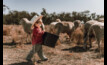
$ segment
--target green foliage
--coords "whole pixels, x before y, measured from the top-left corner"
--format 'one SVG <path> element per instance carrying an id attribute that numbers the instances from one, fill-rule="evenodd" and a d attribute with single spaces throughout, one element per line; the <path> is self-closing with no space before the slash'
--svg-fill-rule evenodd
<path id="1" fill-rule="evenodd" d="M 3 16 L 3 24 L 14 24 L 19 25 L 21 19 L 24 18 L 28 18 L 30 20 L 34 15 L 38 15 L 39 14 L 32 12 L 30 15 L 28 12 L 24 11 L 18 12 L 20 11 L 11 11 L 13 12 L 9 12 L 9 14 L 5 15 L 4 13 Z"/>
<path id="2" fill-rule="evenodd" d="M 56 19 L 61 19 L 63 21 L 72 21 L 72 22 L 76 20 L 80 20 L 86 22 L 87 22 L 87 21 L 92 19 L 97 20 L 102 17 L 104 17 L 104 15 L 98 15 L 95 13 L 91 13 L 90 15 L 90 11 L 86 10 L 87 11 L 79 12 L 73 11 L 72 13 L 68 13 L 64 12 L 57 14 L 55 12 L 48 14 L 50 13 L 47 13 L 46 9 L 43 8 L 41 14 L 42 15 L 44 16 L 43 19 L 44 24 L 50 24 L 52 22 L 56 21 Z M 38 14 L 34 12 L 30 13 L 29 13 L 26 11 L 10 11 L 9 14 L 3 14 L 3 24 L 14 24 L 19 25 L 21 19 L 24 18 L 28 18 L 28 20 L 32 20 L 31 19 L 34 15 L 38 15 Z"/>

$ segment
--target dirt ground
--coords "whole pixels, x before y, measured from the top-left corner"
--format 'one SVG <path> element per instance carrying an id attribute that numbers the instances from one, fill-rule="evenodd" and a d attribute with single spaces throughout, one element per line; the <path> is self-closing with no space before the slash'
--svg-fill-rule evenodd
<path id="1" fill-rule="evenodd" d="M 104 65 L 104 57 L 100 58 L 98 58 L 97 44 L 94 44 L 92 49 L 91 49 L 87 51 L 84 50 L 82 45 L 80 46 L 73 44 L 75 43 L 65 41 L 65 35 L 67 34 L 62 34 L 60 39 L 62 44 L 55 47 L 56 48 L 52 48 L 45 46 L 43 46 L 43 50 L 46 57 L 47 56 L 49 60 L 47 61 L 36 64 L 35 65 Z M 32 45 L 30 44 L 25 44 L 21 46 L 23 47 L 17 46 L 16 48 L 16 44 L 15 44 L 11 41 L 13 40 L 11 36 L 12 35 L 6 36 L 7 32 L 4 37 L 3 35 L 3 41 L 6 43 L 3 43 L 3 65 L 34 65 L 31 62 L 27 62 L 25 59 L 27 55 L 30 51 L 32 49 Z M 35 55 L 37 60 L 41 60 L 40 59 L 37 55 L 36 53 Z"/>
<path id="2" fill-rule="evenodd" d="M 104 58 L 101 58 L 101 59 L 96 56 L 98 56 L 98 52 L 93 51 L 95 50 L 95 49 L 88 51 L 87 52 L 83 50 L 84 49 L 80 46 L 73 46 L 66 44 L 62 44 L 58 46 L 55 47 L 57 48 L 52 48 L 45 46 L 43 46 L 43 49 L 45 54 L 48 58 L 49 60 L 45 62 L 39 63 L 41 64 L 35 64 L 38 65 L 104 65 Z M 26 61 L 25 59 L 27 55 L 32 48 L 32 45 L 31 44 L 27 44 L 26 46 L 25 44 L 23 48 L 16 48 L 15 45 L 3 45 L 3 65 L 33 65 L 33 64 Z M 35 54 L 37 58 L 37 60 L 39 60 L 39 56 L 38 58 L 37 54 Z"/>

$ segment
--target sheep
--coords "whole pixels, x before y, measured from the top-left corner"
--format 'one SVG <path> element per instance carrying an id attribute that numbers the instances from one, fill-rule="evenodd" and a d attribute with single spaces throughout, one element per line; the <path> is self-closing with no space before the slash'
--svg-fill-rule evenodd
<path id="1" fill-rule="evenodd" d="M 71 41 L 79 45 L 83 43 L 84 39 L 84 25 L 82 23 L 81 27 L 76 28 L 72 33 L 71 35 L 72 37 L 71 36 Z"/>
<path id="2" fill-rule="evenodd" d="M 72 30 L 73 31 L 77 29 L 79 27 L 81 27 L 81 21 L 79 20 L 75 20 L 74 22 L 74 26 Z"/>
<path id="3" fill-rule="evenodd" d="M 22 18 L 20 21 L 20 22 L 22 25 L 24 29 L 24 30 L 27 34 L 31 34 L 32 32 L 31 28 L 32 24 L 27 18 Z"/>
<path id="4" fill-rule="evenodd" d="M 56 19 L 56 22 L 54 22 L 50 23 L 48 32 L 52 33 L 56 33 L 54 32 L 55 26 L 56 24 L 62 21 L 60 19 Z"/>
<path id="5" fill-rule="evenodd" d="M 54 34 L 59 35 L 60 33 L 67 33 L 68 34 L 68 39 L 70 39 L 71 40 L 72 33 L 74 31 L 74 33 L 75 35 L 73 35 L 74 37 L 72 38 L 73 39 L 73 38 L 77 38 L 75 36 L 79 37 L 79 36 L 81 37 L 83 37 L 83 27 L 85 25 L 81 24 L 81 21 L 79 20 L 74 21 L 74 23 L 71 22 L 63 21 L 62 22 L 53 22 L 53 23 L 51 23 L 51 27 L 50 28 L 54 29 L 50 31 L 55 33 Z M 78 32 L 75 32 L 76 29 L 79 27 L 81 28 L 80 31 L 81 31 L 79 34 Z M 81 34 L 82 36 L 80 36 Z M 54 25 L 52 26 L 52 25 Z M 53 28 L 52 27 L 53 27 Z M 81 39 L 82 39 L 82 38 Z"/>
<path id="6" fill-rule="evenodd" d="M 74 24 L 71 22 L 67 22 L 63 21 L 61 22 L 55 22 L 51 23 L 51 25 L 52 26 L 49 28 L 54 30 L 51 30 L 52 33 L 59 36 L 60 33 L 67 33 L 69 36 L 70 38 L 72 27 L 73 29 Z M 61 43 L 59 39 L 56 44 L 58 45 L 61 44 Z M 52 27 L 53 27 L 54 28 L 52 28 Z"/>
<path id="7" fill-rule="evenodd" d="M 84 46 L 86 43 L 87 38 L 86 37 L 89 30 L 91 26 L 92 25 L 98 22 L 99 21 L 92 20 L 88 21 L 84 24 Z M 86 49 L 85 46 L 84 49 Z"/>
<path id="8" fill-rule="evenodd" d="M 71 41 L 75 42 L 77 44 L 82 44 L 83 43 L 84 33 L 84 22 L 79 20 L 75 20 L 74 23 L 74 24 L 71 34 L 72 32 L 71 37 L 72 35 L 71 40 Z"/>
<path id="9" fill-rule="evenodd" d="M 54 34 L 56 32 L 54 30 L 56 29 L 54 28 L 55 26 L 58 22 L 53 22 L 49 25 L 49 30 L 47 31 Z"/>
<path id="10" fill-rule="evenodd" d="M 74 20 L 74 27 L 76 28 L 81 26 L 81 21 L 80 20 L 76 20 L 75 22 Z"/>
<path id="11" fill-rule="evenodd" d="M 71 35 L 72 29 L 74 25 L 74 23 L 73 22 L 69 22 L 64 21 L 57 23 L 55 26 L 55 34 L 58 35 L 61 33 L 67 33 L 71 39 Z"/>
<path id="12" fill-rule="evenodd" d="M 76 20 L 75 19 L 74 24 L 71 34 L 72 32 L 71 37 L 72 35 L 71 40 L 71 41 L 79 45 L 83 43 L 84 39 L 84 22 L 83 21 L 81 22 L 80 20 Z"/>
<path id="13" fill-rule="evenodd" d="M 95 38 L 98 44 L 98 48 L 100 52 L 101 55 L 101 53 L 100 48 L 101 50 L 100 45 L 102 44 L 101 41 L 104 37 L 104 23 L 100 22 L 98 22 L 92 25 L 91 26 L 88 33 L 86 38 L 90 39 L 89 40 L 90 46 L 91 49 L 92 45 L 91 39 L 92 37 L 91 36 L 94 32 Z M 85 44 L 85 49 L 87 46 L 87 44 Z"/>
<path id="14" fill-rule="evenodd" d="M 80 20 L 76 20 L 76 21 L 74 21 L 74 23 L 71 22 L 63 21 L 62 22 L 54 22 L 50 24 L 52 26 L 50 27 L 51 30 L 50 32 L 51 32 L 57 35 L 59 35 L 60 33 L 67 33 L 68 34 L 68 37 L 71 40 L 71 37 L 72 35 L 71 35 L 73 31 L 75 30 L 76 28 L 81 27 L 81 32 L 80 33 L 76 32 L 76 35 L 73 35 L 78 37 L 80 36 L 80 37 L 83 37 L 83 28 L 82 29 L 83 25 L 82 25 Z M 81 38 L 82 40 L 83 38 Z M 74 34 L 75 34 L 75 31 Z M 82 35 L 82 36 L 81 35 Z M 75 38 L 75 37 L 74 38 Z M 73 38 L 72 38 L 73 39 Z"/>
<path id="15" fill-rule="evenodd" d="M 87 34 L 89 30 L 89 28 L 90 28 L 92 24 L 97 23 L 99 21 L 91 20 L 89 21 L 87 21 L 84 25 L 84 33 L 86 37 L 87 35 Z"/>

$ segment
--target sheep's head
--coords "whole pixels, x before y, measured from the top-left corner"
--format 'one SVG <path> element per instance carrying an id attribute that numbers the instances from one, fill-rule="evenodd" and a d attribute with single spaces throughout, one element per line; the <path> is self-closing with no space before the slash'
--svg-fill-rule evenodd
<path id="1" fill-rule="evenodd" d="M 56 19 L 56 22 L 61 22 L 61 20 L 60 19 Z"/>
<path id="2" fill-rule="evenodd" d="M 27 18 L 23 18 L 20 20 L 20 24 L 24 24 L 28 21 Z"/>
<path id="3" fill-rule="evenodd" d="M 74 21 L 74 23 L 75 27 L 79 27 L 81 25 L 81 21 L 79 20 L 78 20 Z"/>

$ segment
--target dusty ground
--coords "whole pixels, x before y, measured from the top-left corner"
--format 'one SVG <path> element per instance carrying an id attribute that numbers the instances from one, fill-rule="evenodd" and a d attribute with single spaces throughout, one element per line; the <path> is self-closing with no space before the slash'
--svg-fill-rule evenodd
<path id="1" fill-rule="evenodd" d="M 48 61 L 40 63 L 41 64 L 35 64 L 38 65 L 104 65 L 104 58 L 99 59 L 97 56 L 98 56 L 98 52 L 93 51 L 96 49 L 93 49 L 89 51 L 86 52 L 86 50 L 85 52 L 81 46 L 72 46 L 68 44 L 62 44 L 56 47 L 57 48 L 52 48 L 45 46 L 43 46 L 43 49 L 45 54 L 49 59 Z M 32 45 L 31 47 L 31 44 L 27 44 L 29 45 L 24 45 L 24 47 L 22 48 L 16 48 L 15 45 L 3 45 L 3 65 L 32 65 L 32 63 L 28 63 L 25 59 L 26 55 L 28 54 L 31 49 Z M 37 60 L 39 60 L 38 56 L 35 54 L 37 58 Z"/>
<path id="2" fill-rule="evenodd" d="M 38 65 L 104 65 L 104 57 L 100 58 L 98 58 L 98 53 L 96 49 L 97 49 L 97 45 L 95 44 L 94 43 L 93 48 L 87 51 L 86 52 L 83 48 L 83 46 L 74 45 L 74 44 L 70 42 L 66 42 L 65 40 L 65 36 L 64 34 L 60 35 L 62 36 L 60 39 L 62 44 L 57 46 L 55 47 L 57 48 L 52 48 L 45 46 L 43 46 L 43 49 L 45 54 L 48 58 L 49 60 L 45 62 L 39 63 L 41 64 L 35 64 Z M 26 44 L 21 47 L 16 47 L 16 43 L 15 45 L 12 41 L 13 39 L 10 34 L 9 36 L 4 35 L 3 40 L 6 43 L 3 43 L 3 65 L 33 65 L 33 64 L 26 61 L 25 59 L 27 55 L 32 48 L 31 44 Z M 37 60 L 39 60 L 39 58 L 38 57 L 35 53 Z"/>

